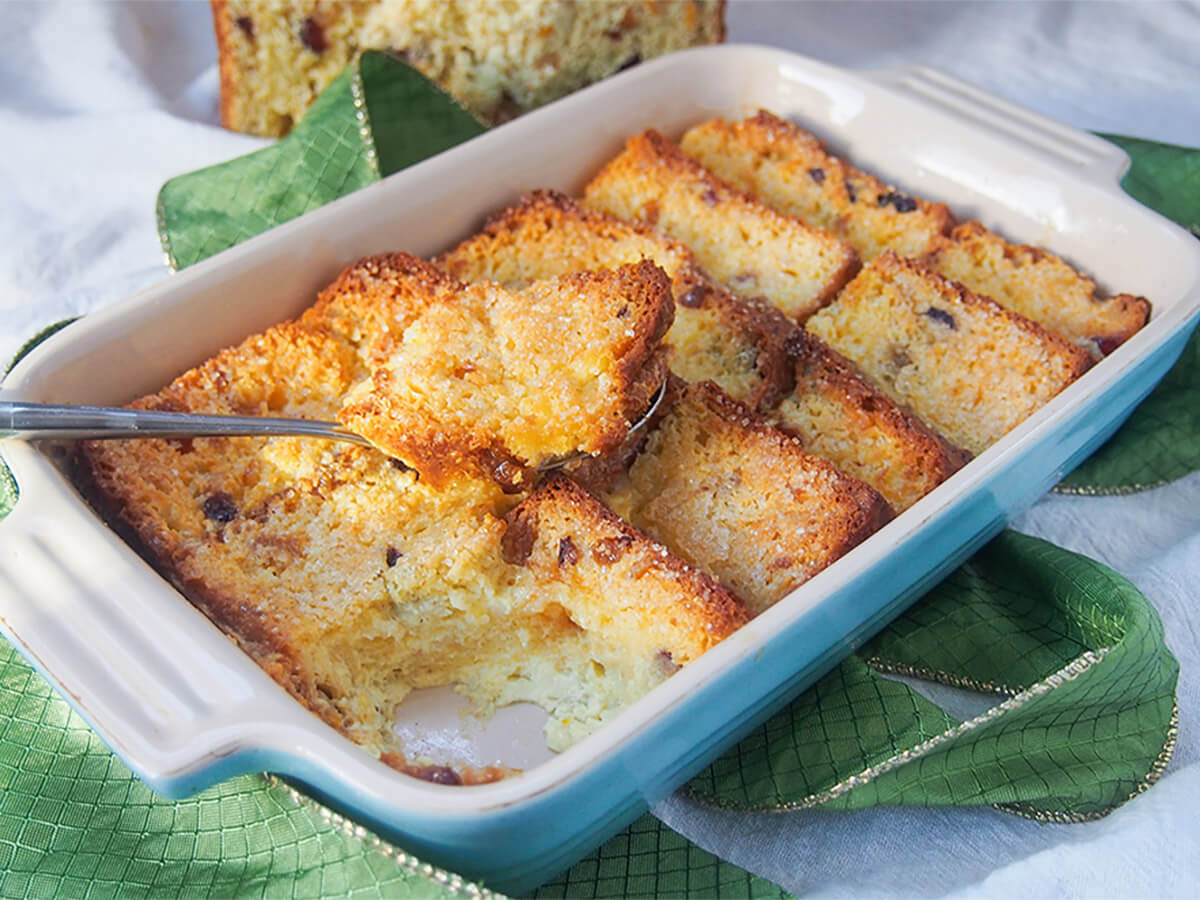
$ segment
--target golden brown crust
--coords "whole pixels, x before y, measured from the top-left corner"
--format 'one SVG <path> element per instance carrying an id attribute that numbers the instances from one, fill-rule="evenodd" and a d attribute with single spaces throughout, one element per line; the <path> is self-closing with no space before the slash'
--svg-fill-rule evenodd
<path id="1" fill-rule="evenodd" d="M 873 385 L 853 363 L 801 329 L 789 340 L 788 349 L 795 368 L 795 393 L 776 410 L 781 429 L 799 435 L 807 450 L 834 463 L 839 469 L 873 486 L 898 511 L 903 511 L 967 463 L 972 455 L 947 441 L 923 423 L 911 410 L 898 405 Z"/>
<path id="2" fill-rule="evenodd" d="M 788 315 L 801 321 L 832 298 L 858 267 L 857 255 L 850 246 L 762 203 L 749 193 L 724 181 L 657 132 L 650 130 L 628 139 L 623 152 L 607 164 L 585 187 L 585 203 L 627 220 L 641 222 L 685 243 L 692 251 L 702 268 L 732 291 L 743 296 L 763 296 Z"/>
<path id="3" fill-rule="evenodd" d="M 722 389 L 740 402 L 761 412 L 773 408 L 792 387 L 792 368 L 788 359 L 786 345 L 790 337 L 799 327 L 780 310 L 762 297 L 744 297 L 733 294 L 701 273 L 682 294 L 677 295 L 677 303 L 702 311 L 710 311 L 725 336 L 735 336 L 742 348 L 739 354 L 753 353 L 752 367 L 758 377 L 753 388 L 736 394 L 721 384 Z M 715 380 L 698 366 L 699 376 L 688 380 Z"/>
<path id="4" fill-rule="evenodd" d="M 805 451 L 796 438 L 780 431 L 708 382 L 689 385 L 674 381 L 667 401 L 671 406 L 630 470 L 627 483 L 619 485 L 607 496 L 614 508 L 647 533 L 659 539 L 679 555 L 707 571 L 747 600 L 752 610 L 759 613 L 837 559 L 892 517 L 890 507 L 875 490 Z"/>
<path id="5" fill-rule="evenodd" d="M 946 298 L 955 298 L 964 305 L 987 310 L 989 315 L 1003 318 L 1016 328 L 1049 347 L 1052 354 L 1066 361 L 1072 378 L 1076 378 L 1092 366 L 1092 360 L 1085 350 L 1030 319 L 1002 306 L 990 298 L 978 295 L 959 284 L 933 271 L 917 259 L 902 258 L 889 251 L 877 259 L 879 270 L 888 273 L 906 271 L 926 281 Z"/>
<path id="6" fill-rule="evenodd" d="M 526 567 L 545 582 L 567 581 L 571 595 L 563 602 L 574 620 L 584 622 L 590 615 L 611 616 L 603 607 L 618 598 L 631 634 L 645 635 L 630 641 L 644 645 L 651 653 L 666 651 L 676 664 L 687 664 L 747 622 L 750 614 L 744 602 L 701 570 L 690 565 L 610 511 L 602 503 L 565 475 L 552 475 L 507 516 L 504 546 L 507 562 Z"/>
<path id="7" fill-rule="evenodd" d="M 756 115 L 737 122 L 714 119 L 692 128 L 682 139 L 683 150 L 716 172 L 719 176 L 780 211 L 798 217 L 813 226 L 827 230 L 850 243 L 865 261 L 890 248 L 905 255 L 919 255 L 928 252 L 934 239 L 949 232 L 954 220 L 945 204 L 933 203 L 899 190 L 830 153 L 816 137 L 790 122 L 761 109 Z"/>
<path id="8" fill-rule="evenodd" d="M 130 475 L 107 451 L 112 447 L 108 442 L 88 441 L 79 443 L 72 464 L 72 479 L 88 502 L 138 554 L 176 588 L 294 698 L 336 730 L 346 734 L 346 718 L 322 691 L 289 632 L 271 613 L 269 607 L 217 588 L 205 575 L 189 574 L 192 554 L 162 517 L 161 510 L 130 502 L 123 487 Z M 146 399 L 141 405 L 146 408 L 162 408 L 167 404 Z"/>
<path id="9" fill-rule="evenodd" d="M 298 321 L 304 327 L 318 326 L 345 340 L 366 345 L 364 355 L 370 360 L 386 353 L 408 326 L 431 304 L 445 302 L 465 286 L 429 262 L 406 253 L 395 252 L 364 257 L 348 265 L 331 284 L 321 292 L 316 303 L 302 314 Z"/>
<path id="10" fill-rule="evenodd" d="M 927 424 L 955 444 L 975 453 L 983 451 L 1087 370 L 1092 360 L 1086 351 L 1029 320 L 941 276 L 915 260 L 902 259 L 889 251 L 871 261 L 833 304 L 806 323 L 809 331 L 853 362 L 894 401 L 911 407 Z"/>
<path id="11" fill-rule="evenodd" d="M 716 42 L 721 43 L 725 42 L 727 35 L 727 24 L 726 20 L 727 4 L 727 0 L 717 0 L 717 8 L 716 12 L 717 28 Z"/>
<path id="12" fill-rule="evenodd" d="M 1150 303 L 1145 298 L 1124 294 L 1108 297 L 1102 296 L 1093 280 L 1050 251 L 1029 245 L 1010 243 L 977 221 L 968 221 L 957 226 L 949 235 L 934 246 L 925 261 L 931 268 L 1002 305 L 1038 322 L 1048 329 L 1100 355 L 1106 355 L 1143 327 L 1150 316 Z"/>
<path id="13" fill-rule="evenodd" d="M 232 30 L 235 26 L 228 5 L 228 0 L 211 0 L 214 30 L 217 44 L 220 87 L 220 96 L 219 103 L 221 124 L 226 128 L 236 131 L 239 127 L 237 108 L 237 86 L 239 74 L 233 44 Z"/>

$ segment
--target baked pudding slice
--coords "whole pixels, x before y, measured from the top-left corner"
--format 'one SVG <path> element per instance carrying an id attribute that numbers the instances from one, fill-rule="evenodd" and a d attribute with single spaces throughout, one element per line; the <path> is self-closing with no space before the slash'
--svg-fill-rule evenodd
<path id="1" fill-rule="evenodd" d="M 668 370 L 663 338 L 673 319 L 674 303 L 667 274 L 646 260 L 612 270 L 587 271 L 535 283 L 517 293 L 487 281 L 464 287 L 447 302 L 432 304 L 383 351 L 371 376 L 351 390 L 338 416 L 345 425 L 420 472 L 428 482 L 438 487 L 465 475 L 484 475 L 515 491 L 531 482 L 533 468 L 579 453 L 598 454 L 618 446 L 651 403 Z"/>
<path id="2" fill-rule="evenodd" d="M 797 219 L 770 207 L 717 176 L 652 129 L 629 139 L 623 152 L 607 164 L 585 187 L 585 204 L 627 220 L 643 223 L 687 245 L 705 271 L 734 293 L 749 297 L 764 297 L 786 315 L 801 321 L 829 302 L 858 268 L 858 257 L 848 244 Z"/>
<path id="3" fill-rule="evenodd" d="M 890 399 L 912 409 L 921 419 L 950 442 L 974 454 L 982 452 L 1069 385 L 1089 367 L 1092 360 L 1085 350 L 985 297 L 981 297 L 912 260 L 902 259 L 889 252 L 871 261 L 834 302 L 808 321 L 808 331 L 858 366 Z"/>

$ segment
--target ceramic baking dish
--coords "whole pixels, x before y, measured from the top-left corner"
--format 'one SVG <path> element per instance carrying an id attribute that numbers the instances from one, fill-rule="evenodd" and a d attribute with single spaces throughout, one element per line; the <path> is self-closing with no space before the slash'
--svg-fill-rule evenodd
<path id="1" fill-rule="evenodd" d="M 762 107 L 801 122 L 865 168 L 1015 239 L 1046 245 L 1095 275 L 1105 289 L 1144 294 L 1155 304 L 1149 325 L 1013 432 L 881 531 L 586 740 L 504 782 L 472 788 L 440 787 L 400 775 L 372 758 L 305 711 L 110 531 L 80 498 L 48 449 L 15 444 L 2 448 L 22 492 L 15 511 L 0 524 L 0 613 L 7 636 L 62 692 L 134 771 L 159 793 L 178 797 L 242 772 L 268 770 L 294 776 L 327 802 L 427 859 L 507 891 L 525 891 L 561 870 L 663 797 L 787 702 L 1001 528 L 1007 518 L 1032 503 L 1115 429 L 1175 361 L 1200 313 L 1200 242 L 1124 196 L 1116 183 L 1128 162 L 1111 144 L 1039 117 L 926 68 L 854 74 L 768 48 L 728 46 L 691 51 L 644 64 L 203 262 L 64 330 L 26 358 L 4 383 L 5 397 L 49 402 L 122 403 L 155 389 L 219 349 L 300 311 L 350 260 L 394 248 L 431 255 L 476 230 L 486 215 L 536 186 L 576 191 L 629 134 L 651 126 L 673 136 L 708 116 L 742 116 Z M 536 718 L 518 715 L 499 728 L 524 753 L 538 754 Z"/>

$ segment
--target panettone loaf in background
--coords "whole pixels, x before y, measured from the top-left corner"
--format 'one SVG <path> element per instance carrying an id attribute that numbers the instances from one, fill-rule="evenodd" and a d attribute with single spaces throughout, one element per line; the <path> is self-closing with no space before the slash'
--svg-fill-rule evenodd
<path id="1" fill-rule="evenodd" d="M 609 0 L 576 3 L 559 0 L 212 0 L 219 56 L 222 122 L 227 128 L 272 138 L 286 134 L 321 90 L 363 49 L 395 51 L 488 123 L 498 123 L 560 97 L 643 60 L 675 50 L 719 42 L 724 38 L 724 0 Z"/>

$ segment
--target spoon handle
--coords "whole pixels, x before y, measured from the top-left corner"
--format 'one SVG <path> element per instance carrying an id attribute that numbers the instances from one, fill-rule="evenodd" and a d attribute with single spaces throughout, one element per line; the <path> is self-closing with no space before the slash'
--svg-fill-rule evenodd
<path id="1" fill-rule="evenodd" d="M 243 416 L 210 415 L 104 407 L 0 401 L 0 439 L 24 440 L 55 439 L 88 439 L 293 435 L 346 441 L 370 447 L 370 442 L 335 423 L 296 419 Z"/>

